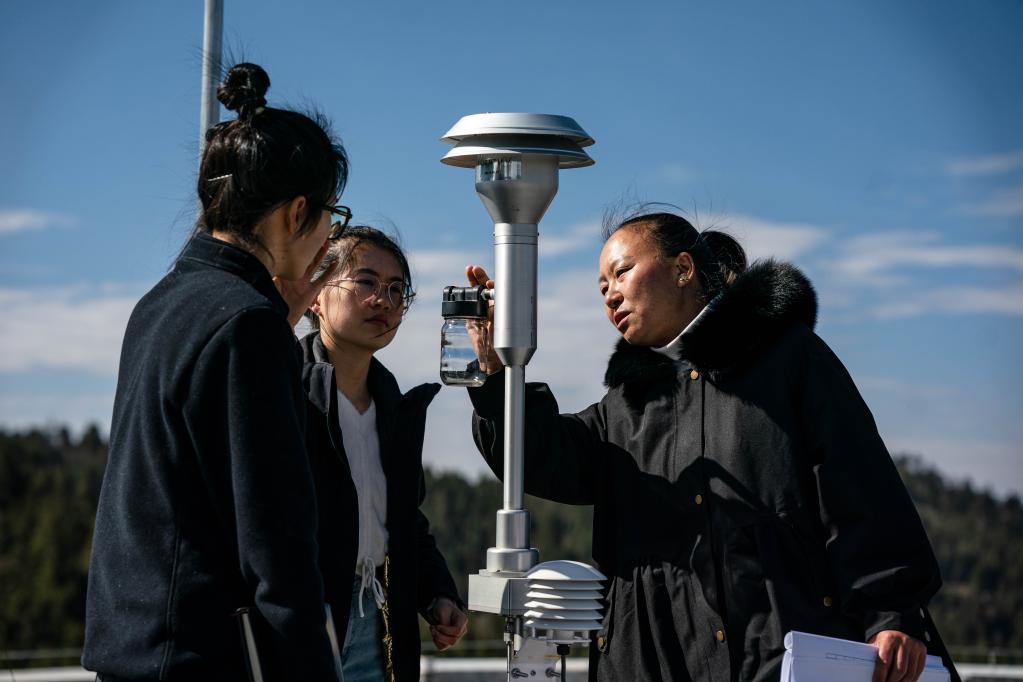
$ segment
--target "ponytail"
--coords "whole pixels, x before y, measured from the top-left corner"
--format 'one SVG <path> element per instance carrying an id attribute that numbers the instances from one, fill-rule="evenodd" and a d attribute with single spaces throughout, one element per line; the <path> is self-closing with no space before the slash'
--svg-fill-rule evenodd
<path id="1" fill-rule="evenodd" d="M 697 261 L 697 271 L 706 299 L 710 301 L 734 282 L 737 277 L 747 269 L 747 259 L 744 249 L 732 236 L 720 231 L 707 229 L 700 233 L 699 240 L 702 244 L 702 250 L 705 254 L 703 266 Z"/>

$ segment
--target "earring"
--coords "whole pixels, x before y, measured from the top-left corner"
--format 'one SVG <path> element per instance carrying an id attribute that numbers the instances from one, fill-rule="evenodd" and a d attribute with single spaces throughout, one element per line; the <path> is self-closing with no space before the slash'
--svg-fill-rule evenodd
<path id="1" fill-rule="evenodd" d="M 683 285 L 687 283 L 688 279 L 688 275 L 680 275 L 678 279 L 678 283 Z"/>

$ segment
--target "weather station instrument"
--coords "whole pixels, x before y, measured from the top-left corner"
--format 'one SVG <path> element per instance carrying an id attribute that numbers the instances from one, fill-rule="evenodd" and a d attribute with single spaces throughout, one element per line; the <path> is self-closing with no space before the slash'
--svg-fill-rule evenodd
<path id="1" fill-rule="evenodd" d="M 484 332 L 488 300 L 494 300 L 493 347 L 505 368 L 503 506 L 496 518 L 496 545 L 487 550 L 485 569 L 469 576 L 468 609 L 504 617 L 509 679 L 565 677 L 566 655 L 571 645 L 589 645 L 590 633 L 601 627 L 603 573 L 584 563 L 559 560 L 539 563 L 539 551 L 531 546 L 529 515 L 523 504 L 525 424 L 525 368 L 537 348 L 537 271 L 538 225 L 557 192 L 559 170 L 589 166 L 595 163 L 583 149 L 595 141 L 570 117 L 527 113 L 485 113 L 462 117 L 441 139 L 452 146 L 441 161 L 447 165 L 475 169 L 475 187 L 494 224 L 495 286 L 491 292 L 481 287 L 446 287 L 441 310 L 445 318 L 441 352 L 441 379 L 448 385 L 479 386 L 486 380 L 485 358 L 477 357 L 473 342 Z"/>

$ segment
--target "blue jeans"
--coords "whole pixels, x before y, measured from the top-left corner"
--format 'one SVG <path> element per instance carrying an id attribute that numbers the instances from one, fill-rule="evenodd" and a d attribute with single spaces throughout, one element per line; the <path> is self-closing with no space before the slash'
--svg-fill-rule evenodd
<path id="1" fill-rule="evenodd" d="M 342 668 L 341 682 L 379 682 L 385 679 L 385 661 L 383 647 L 383 616 L 374 599 L 371 591 L 362 592 L 361 587 L 362 582 L 360 577 L 355 575 L 353 585 L 353 596 L 345 639 L 341 652 Z M 359 602 L 361 598 L 364 616 L 360 616 Z"/>

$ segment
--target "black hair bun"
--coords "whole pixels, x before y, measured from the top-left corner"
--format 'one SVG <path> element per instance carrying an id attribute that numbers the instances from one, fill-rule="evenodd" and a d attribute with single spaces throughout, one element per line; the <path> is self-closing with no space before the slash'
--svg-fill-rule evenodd
<path id="1" fill-rule="evenodd" d="M 265 107 L 266 103 L 265 95 L 270 85 L 268 74 L 259 66 L 251 63 L 240 63 L 230 69 L 217 91 L 217 98 L 227 109 L 238 112 L 239 117 L 247 117 L 253 115 L 258 107 Z"/>

